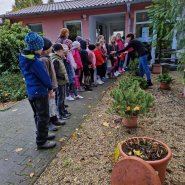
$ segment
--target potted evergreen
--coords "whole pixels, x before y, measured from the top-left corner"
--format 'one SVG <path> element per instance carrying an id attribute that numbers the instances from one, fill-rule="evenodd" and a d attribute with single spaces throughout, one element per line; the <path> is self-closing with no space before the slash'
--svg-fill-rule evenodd
<path id="1" fill-rule="evenodd" d="M 160 74 L 158 79 L 160 83 L 160 89 L 165 90 L 170 90 L 171 88 L 170 89 L 170 84 L 173 80 L 173 78 L 167 73 L 165 73 L 161 75 Z"/>
<path id="2" fill-rule="evenodd" d="M 111 96 L 113 99 L 112 103 L 111 112 L 117 114 L 123 118 L 122 121 L 125 126 L 129 128 L 133 128 L 137 127 L 137 122 L 139 114 L 143 114 L 149 111 L 149 108 L 153 105 L 154 101 L 154 97 L 149 93 L 148 93 L 140 88 L 139 83 L 136 81 L 132 81 L 127 78 L 121 80 L 118 87 L 111 91 Z"/>

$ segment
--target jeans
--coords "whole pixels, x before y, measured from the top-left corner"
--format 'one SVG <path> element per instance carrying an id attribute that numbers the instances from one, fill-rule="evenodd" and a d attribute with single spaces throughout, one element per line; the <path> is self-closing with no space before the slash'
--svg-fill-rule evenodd
<path id="1" fill-rule="evenodd" d="M 144 75 L 145 74 L 146 74 L 147 80 L 151 80 L 151 75 L 148 65 L 148 55 L 144 55 L 144 56 L 139 57 L 139 64 L 140 76 L 143 77 Z"/>
<path id="2" fill-rule="evenodd" d="M 58 109 L 60 119 L 62 117 L 63 117 L 65 109 L 65 97 L 66 89 L 66 85 L 59 85 L 57 91 L 57 107 Z"/>
<path id="3" fill-rule="evenodd" d="M 33 110 L 34 114 L 34 117 L 37 131 L 36 132 L 37 136 L 36 137 L 36 142 L 38 146 L 41 145 L 43 145 L 47 140 L 48 132 L 49 114 L 49 109 L 48 96 L 46 95 L 47 96 L 35 97 L 29 97 L 29 101 Z"/>

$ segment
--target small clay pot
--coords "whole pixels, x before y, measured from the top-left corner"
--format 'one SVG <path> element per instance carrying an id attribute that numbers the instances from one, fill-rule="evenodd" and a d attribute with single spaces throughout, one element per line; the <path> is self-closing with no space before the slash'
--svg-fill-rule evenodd
<path id="1" fill-rule="evenodd" d="M 170 89 L 170 84 L 169 83 L 165 83 L 161 82 L 160 85 L 160 89 L 165 90 L 170 90 L 171 88 Z"/>
<path id="2" fill-rule="evenodd" d="M 124 118 L 123 117 L 122 122 L 125 127 L 130 128 L 136 128 L 137 126 L 138 117 L 136 116 L 130 116 L 132 117 Z"/>
<path id="3" fill-rule="evenodd" d="M 154 161 L 144 161 L 147 163 L 151 165 L 158 173 L 161 183 L 162 184 L 163 184 L 165 180 L 166 172 L 167 165 L 169 161 L 172 157 L 172 153 L 170 148 L 164 143 L 155 139 L 150 138 L 146 137 L 132 137 L 134 138 L 130 138 L 125 141 L 128 143 L 129 143 L 129 141 L 142 139 L 143 141 L 143 139 L 148 140 L 159 143 L 165 147 L 167 149 L 168 153 L 166 157 L 162 159 Z M 128 157 L 129 157 L 128 155 L 123 152 L 122 147 L 124 144 L 123 142 L 120 146 L 120 153 L 123 158 Z"/>
<path id="4" fill-rule="evenodd" d="M 161 72 L 161 65 L 159 64 L 153 64 L 152 67 L 152 73 L 155 74 L 160 74 Z"/>

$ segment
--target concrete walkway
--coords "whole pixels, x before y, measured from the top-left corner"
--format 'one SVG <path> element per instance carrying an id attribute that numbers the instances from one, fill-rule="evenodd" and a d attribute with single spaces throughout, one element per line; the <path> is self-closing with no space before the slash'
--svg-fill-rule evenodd
<path id="1" fill-rule="evenodd" d="M 110 80 L 103 85 L 95 88 L 93 92 L 84 92 L 80 94 L 85 98 L 82 100 L 78 100 L 74 102 L 66 102 L 69 106 L 69 110 L 72 114 L 72 116 L 65 126 L 58 128 L 60 129 L 56 132 L 57 136 L 56 139 L 57 143 L 57 147 L 53 149 L 47 150 L 37 150 L 35 142 L 35 128 L 32 111 L 28 101 L 26 100 L 22 101 L 10 109 L 4 112 L 0 112 L 0 173 L 0 185 L 27 185 L 31 184 L 36 180 L 46 167 L 56 155 L 61 148 L 66 142 L 58 142 L 62 138 L 69 139 L 69 138 L 75 130 L 82 122 L 85 116 L 91 111 L 92 107 L 96 105 L 98 101 L 100 101 L 102 96 L 102 92 L 106 90 L 114 81 Z M 34 174 L 34 177 L 29 177 Z"/>

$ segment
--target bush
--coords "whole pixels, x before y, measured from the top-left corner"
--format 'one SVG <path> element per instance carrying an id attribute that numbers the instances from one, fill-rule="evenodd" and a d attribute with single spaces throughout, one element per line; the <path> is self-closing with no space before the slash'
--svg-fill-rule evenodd
<path id="1" fill-rule="evenodd" d="M 160 77 L 158 78 L 159 82 L 164 83 L 170 84 L 173 80 L 173 78 L 167 73 L 163 74 L 158 76 Z"/>
<path id="2" fill-rule="evenodd" d="M 135 76 L 139 76 L 139 59 L 138 58 L 132 61 L 131 60 L 128 66 L 129 70 L 129 73 Z"/>
<path id="3" fill-rule="evenodd" d="M 11 24 L 10 23 L 7 19 L 2 27 L 1 25 L 0 28 L 0 74 L 4 73 L 5 72 L 14 72 L 18 70 L 19 68 L 18 58 L 18 54 L 20 49 L 25 47 L 24 38 L 27 33 L 31 31 L 27 28 L 23 28 L 21 23 L 17 23 Z"/>
<path id="4" fill-rule="evenodd" d="M 115 113 L 123 117 L 137 116 L 137 115 L 146 113 L 148 112 L 150 107 L 152 106 L 154 102 L 154 98 L 151 94 L 146 92 L 139 87 L 139 83 L 137 81 L 133 81 L 132 85 L 130 87 L 127 82 L 126 84 L 126 79 L 124 84 L 123 81 L 119 84 L 118 88 L 116 88 L 111 92 L 111 96 L 113 99 L 112 105 L 111 112 Z"/>
<path id="5" fill-rule="evenodd" d="M 25 83 L 22 76 L 20 72 L 18 74 L 14 74 L 8 73 L 0 77 L 0 102 L 17 101 L 24 99 L 27 96 Z"/>

